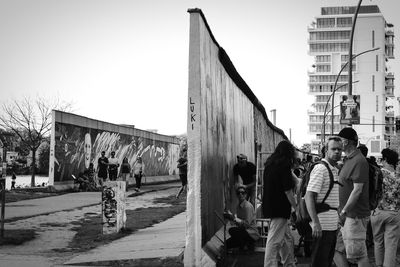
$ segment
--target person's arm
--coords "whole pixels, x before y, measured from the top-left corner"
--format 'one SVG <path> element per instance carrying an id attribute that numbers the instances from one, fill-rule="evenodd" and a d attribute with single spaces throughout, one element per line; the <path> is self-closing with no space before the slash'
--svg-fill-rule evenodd
<path id="1" fill-rule="evenodd" d="M 253 182 L 250 183 L 246 185 L 245 186 L 244 184 L 245 188 L 250 188 L 255 187 L 256 183 L 256 174 L 255 174 L 251 177 L 253 178 Z"/>
<path id="2" fill-rule="evenodd" d="M 291 188 L 290 190 L 286 191 L 285 192 L 286 196 L 288 200 L 291 205 L 292 209 L 295 210 L 296 206 L 296 202 L 293 191 Z"/>
<path id="3" fill-rule="evenodd" d="M 317 193 L 310 191 L 306 191 L 305 198 L 307 210 L 311 218 L 312 222 L 312 236 L 316 238 L 318 238 L 322 236 L 322 230 L 319 219 L 317 215 L 316 209 L 315 206 L 316 201 Z"/>
<path id="4" fill-rule="evenodd" d="M 361 196 L 364 184 L 365 183 L 354 183 L 353 185 L 353 189 L 346 203 L 342 209 L 340 215 L 341 217 L 346 214 L 346 212 L 353 209 L 356 203 L 360 196 Z"/>

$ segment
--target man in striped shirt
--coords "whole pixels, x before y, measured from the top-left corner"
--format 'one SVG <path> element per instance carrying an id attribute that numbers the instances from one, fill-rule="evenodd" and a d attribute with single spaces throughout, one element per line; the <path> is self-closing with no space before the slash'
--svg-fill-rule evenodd
<path id="1" fill-rule="evenodd" d="M 305 198 L 308 211 L 312 220 L 310 224 L 312 229 L 312 235 L 314 239 L 312 247 L 311 265 L 312 267 L 316 266 L 321 267 L 326 266 L 330 267 L 332 265 L 335 249 L 338 224 L 338 215 L 337 210 L 339 203 L 338 169 L 336 163 L 341 159 L 342 149 L 342 140 L 338 137 L 332 137 L 328 139 L 325 148 L 325 157 L 323 161 L 327 162 L 332 172 L 335 183 L 324 203 L 328 204 L 332 209 L 317 214 L 315 204 L 322 202 L 328 191 L 331 183 L 328 168 L 323 164 L 317 164 L 310 173 L 310 177 Z"/>

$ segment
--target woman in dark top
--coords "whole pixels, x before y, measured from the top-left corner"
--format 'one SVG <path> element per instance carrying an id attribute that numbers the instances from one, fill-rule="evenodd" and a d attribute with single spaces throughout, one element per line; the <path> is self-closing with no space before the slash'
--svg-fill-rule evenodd
<path id="1" fill-rule="evenodd" d="M 264 190 L 262 207 L 264 216 L 271 220 L 268 232 L 268 237 L 265 252 L 264 266 L 278 266 L 277 259 L 280 250 L 281 260 L 284 266 L 295 266 L 293 241 L 288 224 L 288 219 L 290 218 L 291 210 L 295 208 L 295 199 L 293 193 L 295 185 L 292 175 L 292 169 L 295 163 L 295 150 L 292 144 L 288 141 L 284 140 L 279 143 L 271 156 L 267 160 L 265 164 L 264 179 Z"/>

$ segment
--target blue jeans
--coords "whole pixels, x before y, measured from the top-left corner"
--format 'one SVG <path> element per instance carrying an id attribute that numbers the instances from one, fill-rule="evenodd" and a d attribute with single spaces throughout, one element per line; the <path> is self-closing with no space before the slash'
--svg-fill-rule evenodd
<path id="1" fill-rule="evenodd" d="M 288 220 L 284 218 L 272 218 L 270 224 L 268 231 L 267 243 L 265 250 L 264 267 L 278 267 L 278 254 L 280 254 L 282 263 L 284 267 L 289 266 L 295 266 L 294 251 L 293 238 L 291 235 L 290 229 L 288 225 Z"/>
<path id="2" fill-rule="evenodd" d="M 375 262 L 377 266 L 383 266 L 387 267 L 396 266 L 396 257 L 397 247 L 400 237 L 400 212 L 394 211 L 376 210 L 371 216 L 371 224 L 374 237 L 374 244 Z"/>

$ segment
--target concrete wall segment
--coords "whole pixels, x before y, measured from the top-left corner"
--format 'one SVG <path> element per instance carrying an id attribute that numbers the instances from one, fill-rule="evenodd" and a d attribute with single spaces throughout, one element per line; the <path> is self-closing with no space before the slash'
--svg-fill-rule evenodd
<path id="1" fill-rule="evenodd" d="M 264 147 L 273 150 L 278 141 L 287 139 L 283 131 L 276 127 L 269 121 L 264 108 L 238 73 L 224 50 L 219 46 L 214 37 L 201 10 L 193 8 L 190 12 L 189 78 L 188 99 L 188 184 L 186 244 L 184 260 L 185 266 L 215 266 L 215 252 L 218 245 L 213 238 L 223 225 L 214 213 L 221 215 L 225 209 L 235 210 L 237 200 L 234 192 L 233 167 L 236 162 L 236 155 L 242 153 L 248 155 L 248 160 L 255 163 L 256 157 L 256 140 L 262 143 Z"/>

